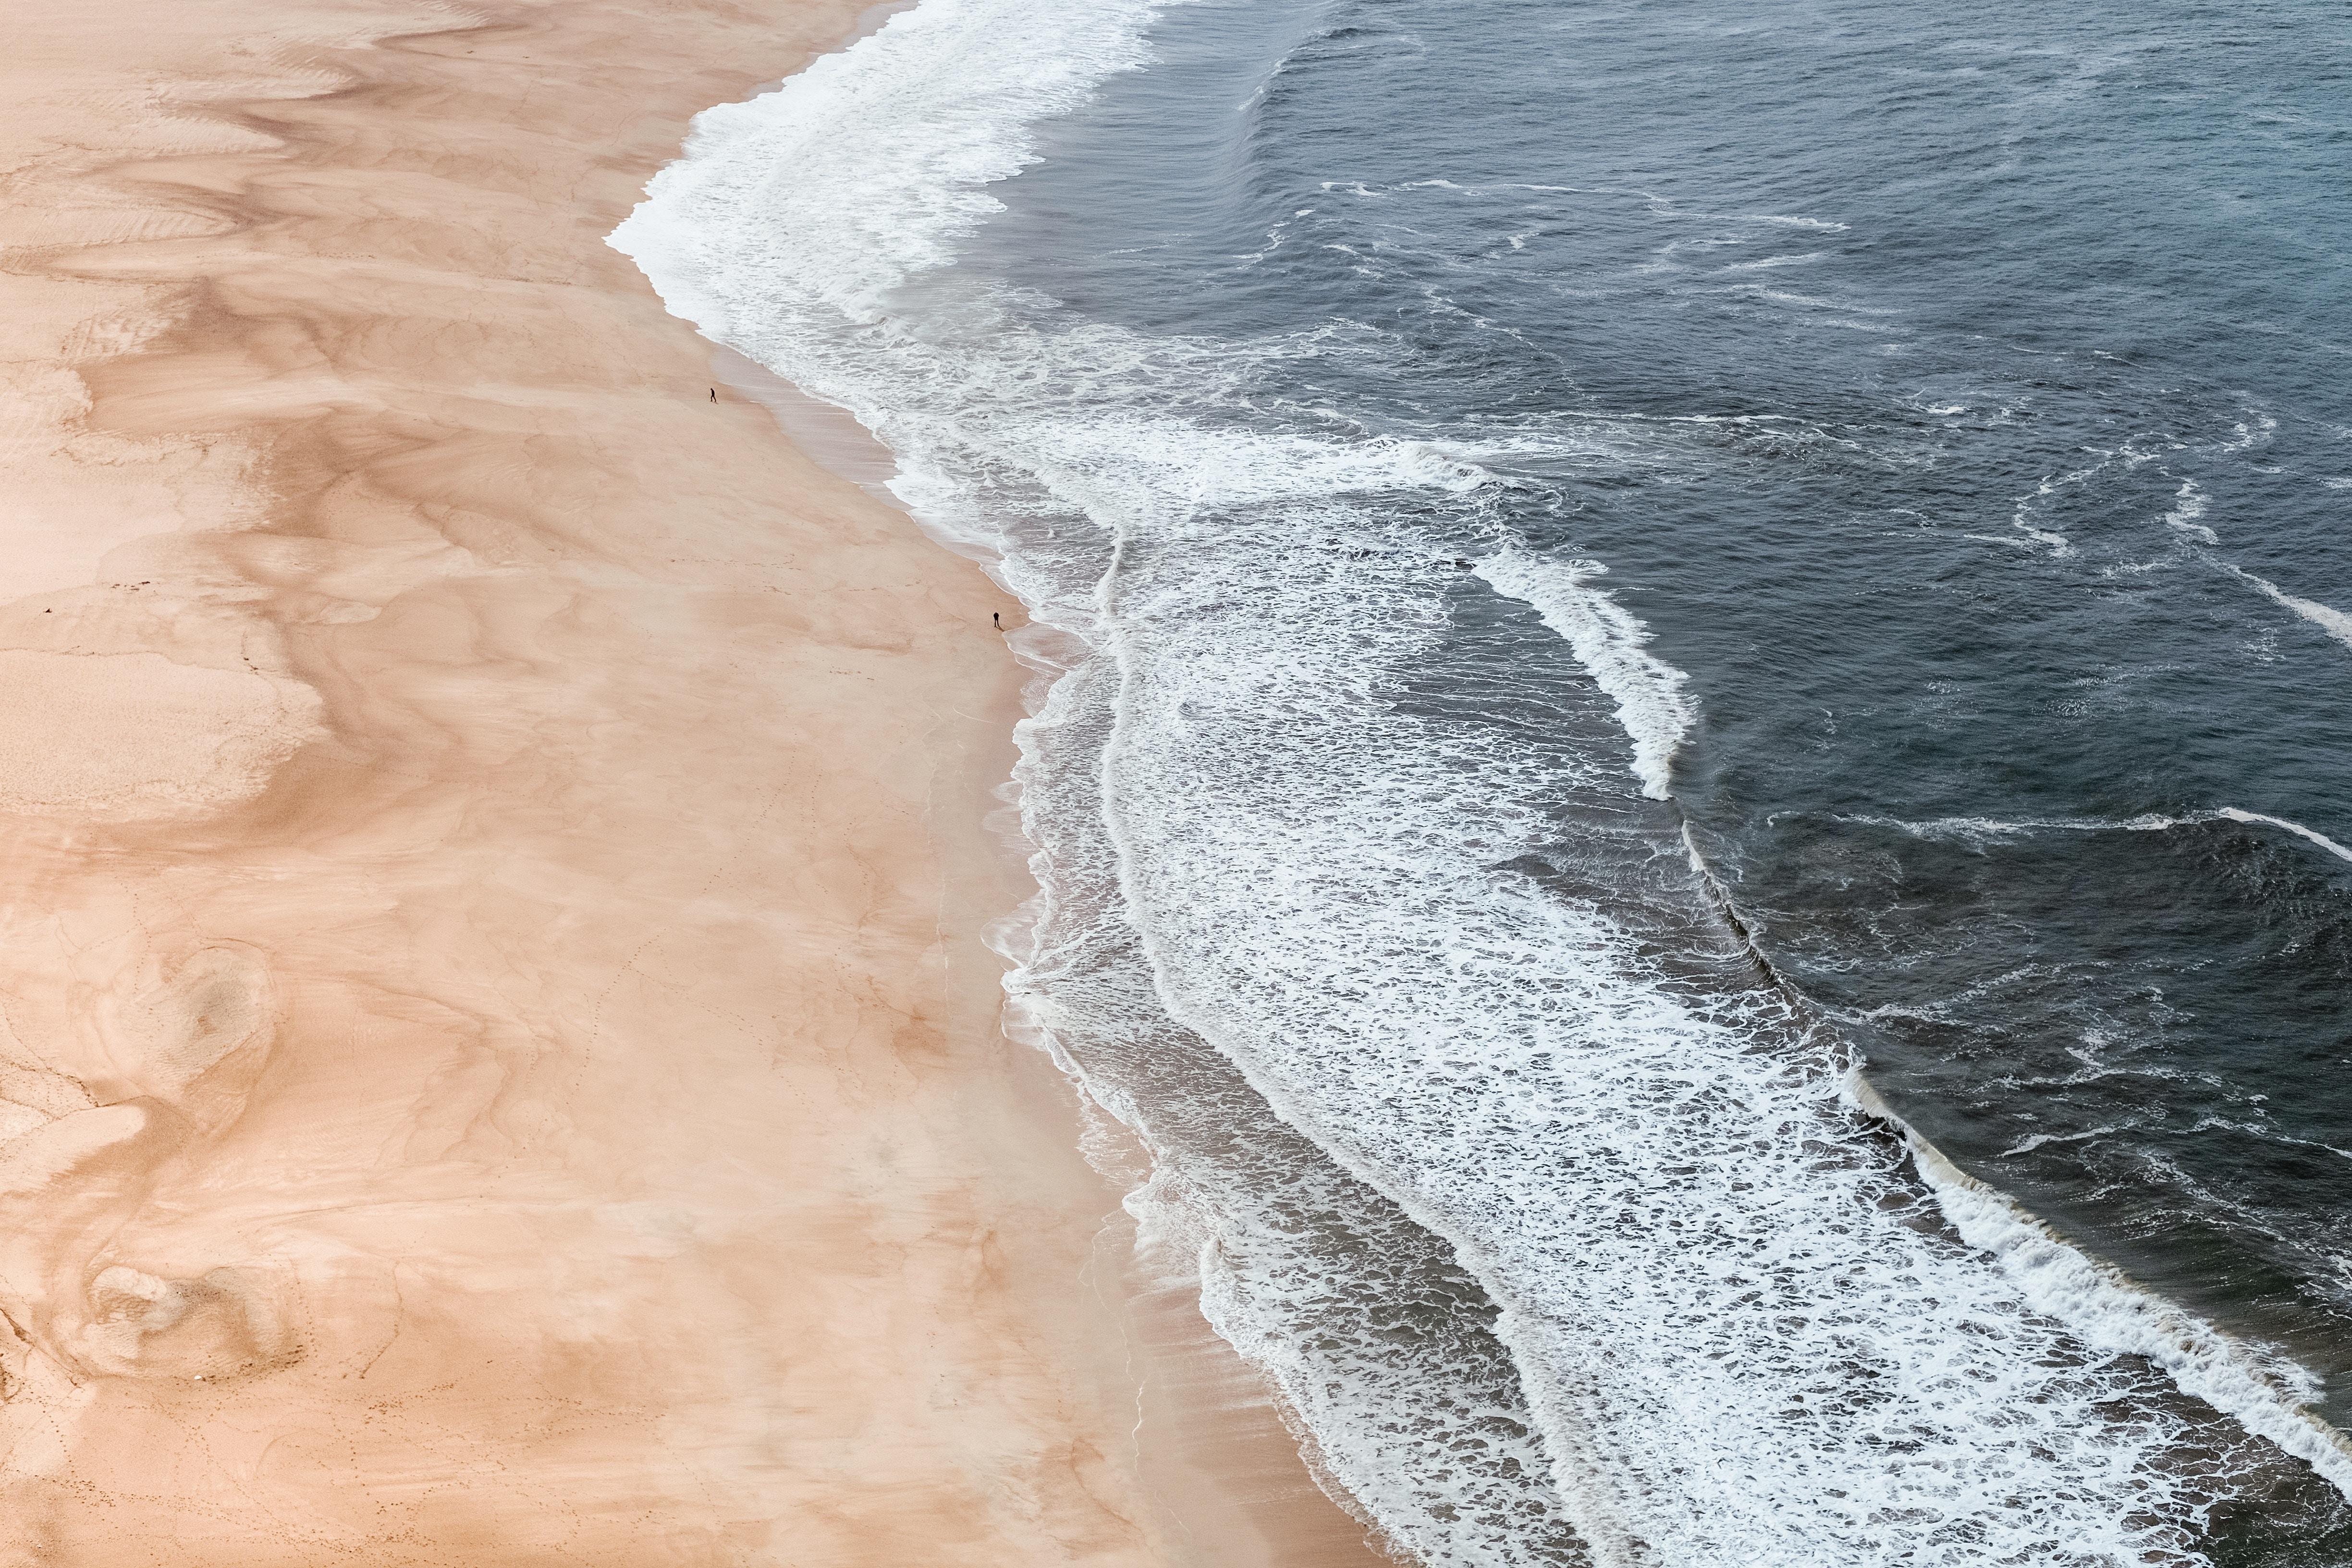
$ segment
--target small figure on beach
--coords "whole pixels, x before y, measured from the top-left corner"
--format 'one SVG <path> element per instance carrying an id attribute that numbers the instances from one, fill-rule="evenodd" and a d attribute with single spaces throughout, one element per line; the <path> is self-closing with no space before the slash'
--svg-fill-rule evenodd
<path id="1" fill-rule="evenodd" d="M 995 628 L 1000 632 L 1003 629 L 1002 624 L 1001 612 L 992 612 L 992 620 Z"/>
<path id="2" fill-rule="evenodd" d="M 711 387 L 709 390 L 710 402 L 716 403 L 716 395 L 715 387 Z"/>

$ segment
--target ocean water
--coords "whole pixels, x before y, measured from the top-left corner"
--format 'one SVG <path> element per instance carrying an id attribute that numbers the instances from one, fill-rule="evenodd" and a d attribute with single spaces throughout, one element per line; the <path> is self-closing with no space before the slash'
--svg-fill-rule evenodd
<path id="1" fill-rule="evenodd" d="M 615 241 L 704 331 L 853 413 L 897 455 L 898 500 L 1025 601 L 1034 688 L 1016 785 L 1042 892 L 1012 934 L 1011 1017 L 1152 1152 L 1129 1200 L 1157 1259 L 1199 1276 L 1208 1319 L 1279 1386 L 1318 1471 L 1400 1558 L 1432 1564 L 2352 1564 L 2352 11 L 2327 4 L 2073 5 L 1228 0 L 927 0 L 765 96 L 710 110 Z"/>

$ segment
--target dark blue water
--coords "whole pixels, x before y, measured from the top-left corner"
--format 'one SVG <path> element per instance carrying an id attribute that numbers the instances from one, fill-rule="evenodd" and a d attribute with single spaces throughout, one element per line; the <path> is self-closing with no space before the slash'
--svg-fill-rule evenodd
<path id="1" fill-rule="evenodd" d="M 1341 323 L 1365 346 L 1265 392 L 1399 431 L 1556 428 L 1564 416 L 1672 433 L 1656 462 L 1593 480 L 1533 465 L 1513 519 L 1541 542 L 1601 559 L 1696 697 L 1701 722 L 1675 762 L 1674 793 L 1773 967 L 1854 1030 L 1877 1085 L 1945 1151 L 2148 1283 L 2282 1345 L 2327 1379 L 2326 1410 L 2352 1414 L 2352 864 L 2280 827 L 2216 816 L 2231 806 L 2352 844 L 2352 623 L 2315 624 L 2261 589 L 2352 610 L 2352 12 L 2342 5 L 1434 5 L 1356 2 L 1311 10 L 1171 13 L 1160 66 L 1058 130 L 988 240 L 1071 309 L 1145 331 L 1249 337 Z"/>
<path id="2" fill-rule="evenodd" d="M 1013 985 L 1018 1015 L 1156 1159 L 1133 1204 L 1165 1256 L 1199 1273 L 1211 1321 L 1270 1372 L 1335 1477 L 1399 1553 L 1438 1564 L 2352 1563 L 2339 1428 L 2352 1420 L 2352 7 L 1443 5 L 1428 0 L 1171 5 L 930 0 L 882 34 L 707 130 L 633 245 L 677 310 L 861 417 L 899 453 L 901 497 L 935 529 L 990 550 L 1045 627 L 1027 651 L 1056 681 L 1024 735 L 1024 811 L 1044 892 Z M 1903 1123 L 1992 1192 L 1905 1145 Z"/>

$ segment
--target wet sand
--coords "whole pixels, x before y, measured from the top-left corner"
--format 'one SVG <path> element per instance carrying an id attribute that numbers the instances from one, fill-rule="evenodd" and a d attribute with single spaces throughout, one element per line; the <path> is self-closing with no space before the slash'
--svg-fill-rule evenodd
<path id="1" fill-rule="evenodd" d="M 980 940 L 1028 890 L 982 823 L 1008 771 L 1020 674 L 989 625 L 1015 605 L 866 491 L 805 458 L 604 240 L 699 108 L 742 93 L 853 30 L 856 4 L 140 0 L 16 17 L 0 78 L 0 1563 L 80 1565 L 1367 1563 L 1360 1529 L 1315 1490 L 1254 1381 L 1168 1298 L 1128 1291 L 1116 1193 L 1081 1163 L 1067 1086 L 999 1029 L 999 963 Z"/>

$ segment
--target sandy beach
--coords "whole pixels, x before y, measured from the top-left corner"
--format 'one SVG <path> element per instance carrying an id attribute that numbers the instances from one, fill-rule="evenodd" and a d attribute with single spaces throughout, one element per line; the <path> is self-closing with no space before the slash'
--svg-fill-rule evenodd
<path id="1" fill-rule="evenodd" d="M 1023 674 L 990 626 L 1018 606 L 886 504 L 803 455 L 604 240 L 700 110 L 782 75 L 855 29 L 856 0 L 426 4 L 142 0 L 18 17 L 1 66 L 0 546 L 0 1563 L 52 1566 L 1370 1563 L 1360 1527 L 1318 1492 L 1254 1379 L 1208 1338 L 1183 1295 L 1129 1290 L 1118 1193 L 1080 1159 L 1075 1099 L 1048 1062 L 1001 1032 L 1000 963 L 981 940 L 1029 890 L 992 829 Z"/>

